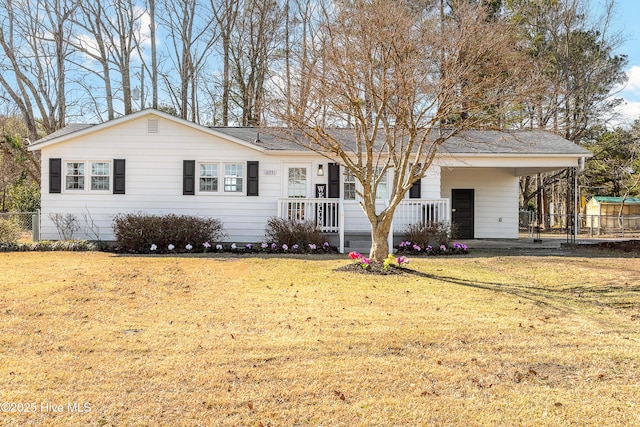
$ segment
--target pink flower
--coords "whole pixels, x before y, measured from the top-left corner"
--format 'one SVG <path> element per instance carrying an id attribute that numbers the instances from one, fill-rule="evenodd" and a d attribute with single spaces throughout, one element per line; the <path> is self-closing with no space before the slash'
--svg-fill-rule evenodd
<path id="1" fill-rule="evenodd" d="M 353 251 L 349 253 L 349 257 L 353 260 L 356 260 L 362 258 L 362 255 L 360 253 Z"/>

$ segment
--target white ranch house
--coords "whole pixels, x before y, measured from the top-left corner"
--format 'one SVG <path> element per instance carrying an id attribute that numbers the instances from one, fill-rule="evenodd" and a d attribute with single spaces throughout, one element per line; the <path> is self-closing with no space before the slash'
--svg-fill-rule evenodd
<path id="1" fill-rule="evenodd" d="M 331 241 L 343 251 L 362 248 L 370 242 L 368 222 L 358 203 L 353 179 L 342 166 L 318 154 L 277 138 L 266 129 L 229 127 L 211 128 L 195 124 L 155 110 L 145 110 L 97 125 L 70 125 L 32 144 L 28 149 L 41 151 L 42 178 L 41 221 L 41 239 L 60 239 L 59 233 L 50 214 L 75 214 L 82 226 L 83 214 L 93 219 L 101 240 L 113 240 L 112 219 L 117 213 L 182 214 L 213 217 L 222 220 L 229 242 L 254 243 L 263 241 L 266 222 L 272 216 L 316 221 Z M 413 188 L 396 212 L 393 228 L 396 243 L 408 224 L 427 221 L 452 221 L 457 224 L 459 238 L 518 238 L 519 176 L 578 166 L 581 158 L 589 156 L 589 152 L 554 134 L 540 131 L 490 131 L 482 130 L 450 138 L 440 149 L 428 173 Z M 95 239 L 95 233 L 83 228 L 73 238 Z M 386 203 L 384 184 L 379 190 L 381 207 Z"/>

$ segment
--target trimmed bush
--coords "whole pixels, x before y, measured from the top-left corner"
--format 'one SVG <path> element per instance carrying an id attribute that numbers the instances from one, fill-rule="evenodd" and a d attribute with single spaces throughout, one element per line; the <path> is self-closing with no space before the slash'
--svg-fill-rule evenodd
<path id="1" fill-rule="evenodd" d="M 137 213 L 135 214 L 120 214 L 115 217 L 113 223 L 113 228 L 116 239 L 118 250 L 133 253 L 168 253 L 201 252 L 205 249 L 204 243 L 212 244 L 221 240 L 225 235 L 222 224 L 218 219 L 181 215 L 170 214 L 161 216 Z M 192 249 L 186 249 L 188 244 Z"/>
<path id="2" fill-rule="evenodd" d="M 0 219 L 0 243 L 14 244 L 18 241 L 20 234 L 20 229 L 16 223 L 10 220 Z"/>
<path id="3" fill-rule="evenodd" d="M 310 244 L 315 245 L 319 248 L 323 247 L 324 240 L 320 231 L 314 222 L 310 221 L 298 221 L 285 219 L 276 217 L 273 217 L 268 220 L 265 232 L 266 241 L 274 243 L 280 247 L 283 245 L 290 247 L 296 246 L 307 248 Z"/>
<path id="4" fill-rule="evenodd" d="M 434 222 L 432 223 L 417 223 L 408 225 L 405 229 L 404 239 L 423 248 L 429 246 L 437 246 L 444 245 L 448 246 L 450 237 L 448 224 L 441 222 Z"/>

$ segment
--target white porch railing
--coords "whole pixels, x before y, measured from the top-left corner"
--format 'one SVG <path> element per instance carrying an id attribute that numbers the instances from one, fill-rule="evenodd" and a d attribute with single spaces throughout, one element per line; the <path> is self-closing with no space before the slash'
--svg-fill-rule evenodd
<path id="1" fill-rule="evenodd" d="M 341 199 L 313 198 L 283 198 L 278 201 L 277 217 L 302 221 L 313 221 L 323 233 L 338 233 L 340 253 L 344 252 L 345 239 L 344 235 L 345 231 L 350 231 L 344 229 L 344 207 Z M 400 203 L 396 209 L 393 221 L 392 232 L 389 237 L 391 247 L 393 243 L 393 234 L 404 231 L 409 224 L 426 224 L 442 222 L 451 223 L 451 213 L 449 199 L 408 199 Z"/>
<path id="2" fill-rule="evenodd" d="M 393 224 L 393 231 L 398 232 L 403 232 L 408 225 L 414 224 L 449 223 L 451 219 L 450 199 L 408 199 L 401 202 L 397 207 L 394 215 Z"/>
<path id="3" fill-rule="evenodd" d="M 337 233 L 341 231 L 341 199 L 313 198 L 287 198 L 285 199 L 279 199 L 278 208 L 278 217 L 300 221 L 313 221 L 323 233 Z"/>

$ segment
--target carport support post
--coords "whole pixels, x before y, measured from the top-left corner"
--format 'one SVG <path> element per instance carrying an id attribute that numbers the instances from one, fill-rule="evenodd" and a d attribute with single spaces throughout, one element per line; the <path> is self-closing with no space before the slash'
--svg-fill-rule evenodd
<path id="1" fill-rule="evenodd" d="M 580 200 L 580 196 L 578 193 L 578 173 L 579 171 L 577 167 L 576 167 L 573 174 L 574 196 L 574 219 L 573 217 L 574 225 L 573 229 L 574 233 L 574 243 L 576 243 L 578 237 L 579 229 L 578 231 L 579 223 L 579 211 L 580 206 L 579 202 Z"/>

